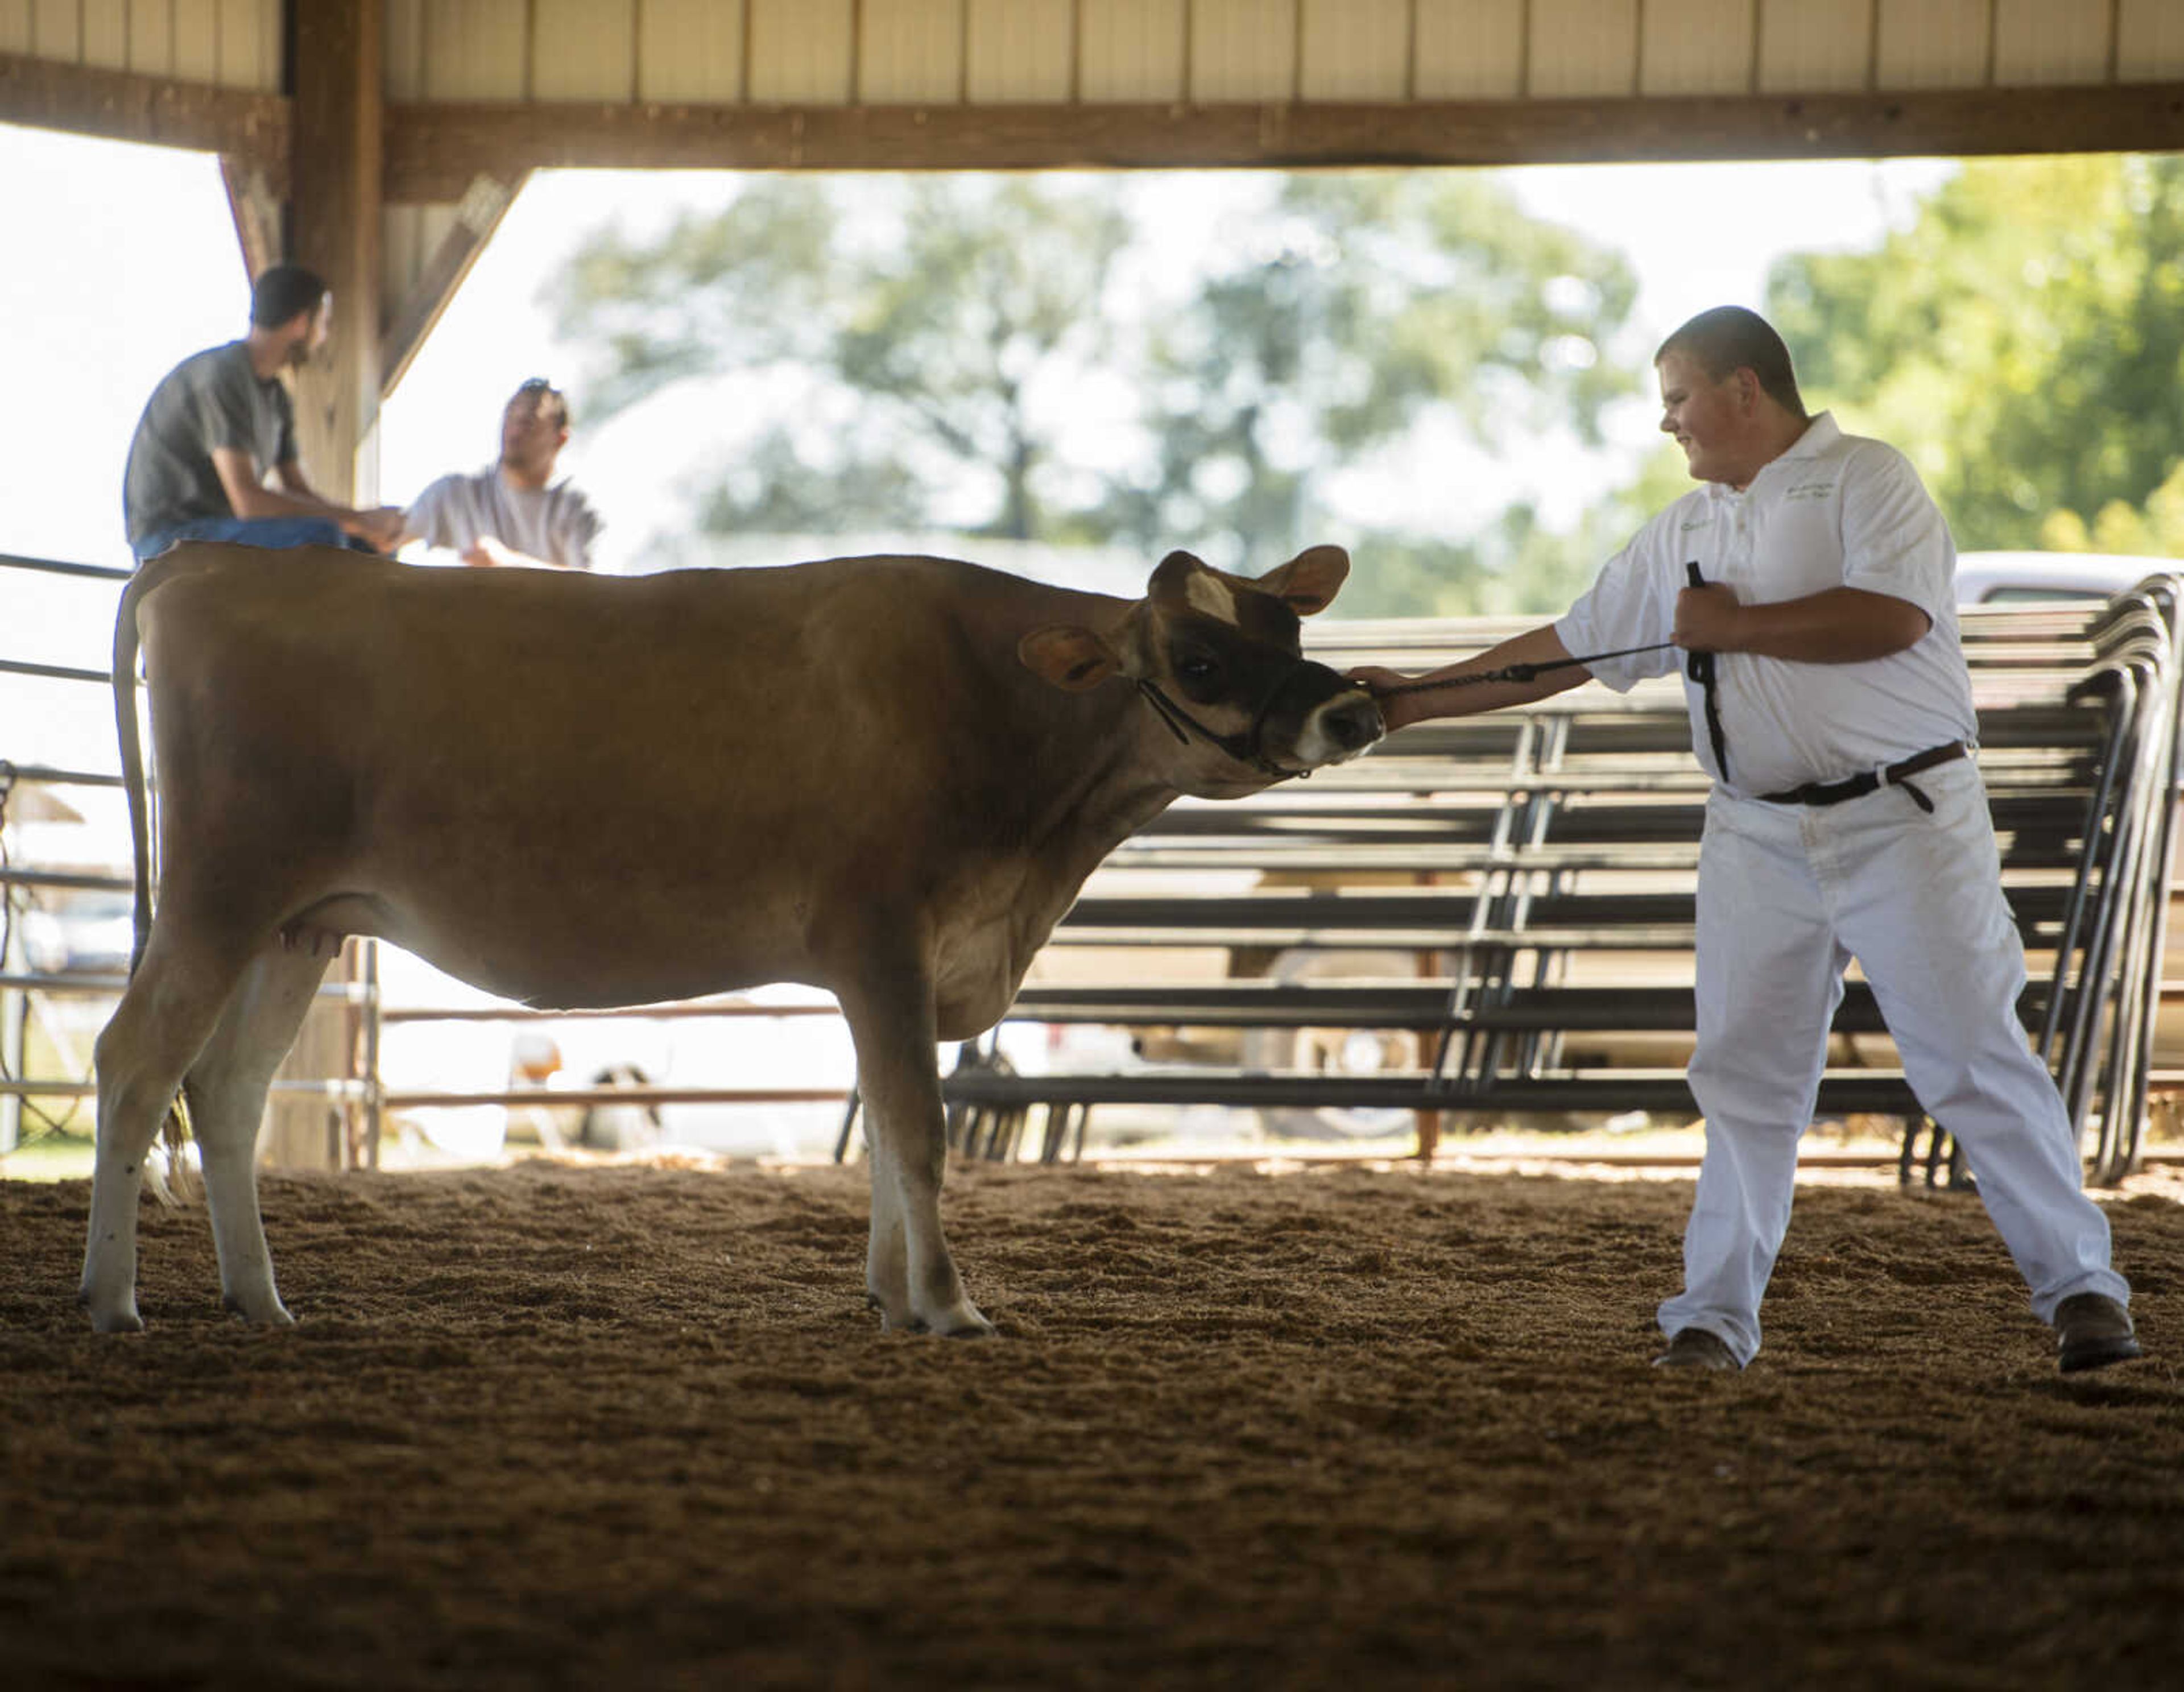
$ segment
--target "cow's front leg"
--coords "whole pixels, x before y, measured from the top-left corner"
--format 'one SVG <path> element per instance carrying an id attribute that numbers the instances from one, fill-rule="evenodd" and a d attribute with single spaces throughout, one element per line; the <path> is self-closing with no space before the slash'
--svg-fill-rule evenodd
<path id="1" fill-rule="evenodd" d="M 922 971 L 905 971 L 889 978 L 870 981 L 841 997 L 858 1057 L 858 1079 L 871 1153 L 872 1216 L 867 1261 L 867 1290 L 887 1328 L 973 1338 L 992 1333 L 992 1325 L 967 1297 L 942 1230 L 939 1202 L 945 1167 L 944 1123 L 936 1057 L 936 1027 L 929 980 Z"/>

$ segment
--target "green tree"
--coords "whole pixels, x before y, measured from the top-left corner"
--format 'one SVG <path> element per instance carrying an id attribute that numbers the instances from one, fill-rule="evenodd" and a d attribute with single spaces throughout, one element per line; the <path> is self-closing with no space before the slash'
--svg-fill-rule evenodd
<path id="1" fill-rule="evenodd" d="M 681 379 L 818 355 L 825 342 L 815 315 L 799 314 L 791 303 L 809 298 L 835 268 L 839 217 L 827 186 L 814 178 L 783 175 L 737 194 L 722 211 L 705 216 L 685 214 L 657 238 L 639 242 L 612 225 L 589 237 L 543 291 L 556 311 L 558 331 L 588 342 L 597 350 L 583 389 L 588 415 L 601 420 Z"/>
<path id="2" fill-rule="evenodd" d="M 1493 179 L 1471 173 L 1405 172 L 1290 175 L 1253 232 L 1269 253 L 1240 238 L 1238 258 L 1212 273 L 1185 308 L 1155 327 L 1147 389 L 1156 450 L 1146 472 L 1119 489 L 1106 515 L 1117 532 L 1152 543 L 1167 536 L 1199 541 L 1211 555 L 1237 549 L 1279 557 L 1338 527 L 1393 554 L 1484 561 L 1496 548 L 1412 542 L 1338 520 L 1329 487 L 1334 476 L 1435 416 L 1469 444 L 1491 451 L 1504 439 L 1559 423 L 1594 443 L 1603 405 L 1634 389 L 1635 379 L 1607 348 L 1626 324 L 1636 287 L 1627 262 L 1566 229 L 1528 218 Z"/>
<path id="3" fill-rule="evenodd" d="M 1492 522 L 1462 542 L 1392 531 L 1369 532 L 1355 546 L 1358 567 L 1343 595 L 1339 615 L 1357 618 L 1412 615 L 1556 615 L 1592 584 L 1602 565 L 1630 541 L 1646 520 L 1692 487 L 1682 452 L 1664 440 L 1624 488 L 1596 502 L 1568 528 L 1550 527 L 1530 503 L 1520 501 L 1505 506 Z"/>
<path id="4" fill-rule="evenodd" d="M 2184 534 L 2148 504 L 2184 457 L 2184 157 L 2165 154 L 1971 162 L 1925 203 L 1915 222 L 1869 253 L 1799 255 L 1778 263 L 1769 279 L 1769 312 L 1797 353 L 1808 399 L 1837 407 L 1847 426 L 1892 441 L 1912 456 L 1966 548 L 2101 543 L 2100 531 L 2169 551 Z"/>
<path id="5" fill-rule="evenodd" d="M 2181 459 L 2167 478 L 2137 507 L 2119 498 L 2103 507 L 2090 525 L 2075 511 L 2064 510 L 2051 514 L 2041 530 L 2042 545 L 2052 550 L 2184 558 L 2184 459 Z"/>
<path id="6" fill-rule="evenodd" d="M 1100 353 L 1106 334 L 1100 309 L 1110 270 L 1130 230 L 1110 195 L 1022 178 L 959 176 L 861 181 L 852 192 L 800 177 L 758 180 L 715 216 L 682 218 L 658 239 L 637 243 L 612 230 L 588 241 L 552 288 L 561 333 L 599 347 L 603 362 L 585 397 L 595 413 L 609 413 L 682 378 L 787 365 L 818 372 L 857 400 L 854 417 L 831 430 L 770 432 L 752 460 L 726 474 L 700 506 L 706 526 L 727 531 L 794 523 L 835 529 L 888 520 L 934 526 L 949 489 L 965 483 L 984 489 L 986 512 L 961 526 L 977 533 L 1031 539 L 1067 525 L 1067 515 L 1047 509 L 1066 487 L 1037 404 L 1041 385 L 1064 383 Z"/>
<path id="7" fill-rule="evenodd" d="M 1167 251 L 1155 227 L 1132 223 L 1134 186 L 1116 179 L 757 179 L 717 214 L 686 218 L 652 239 L 602 231 L 549 287 L 563 335 L 597 349 L 583 398 L 591 415 L 608 414 L 684 376 L 795 370 L 817 383 L 812 411 L 764 431 L 701 490 L 699 521 L 715 532 L 944 529 L 1053 542 L 1194 546 L 1215 560 L 1256 569 L 1312 540 L 1340 539 L 1371 565 L 1345 598 L 1384 615 L 1496 602 L 1534 579 L 1553 543 L 1528 509 L 1513 509 L 1460 541 L 1414 537 L 1349 514 L 1335 484 L 1421 429 L 1485 449 L 1552 421 L 1596 440 L 1601 407 L 1634 386 L 1630 361 L 1607 350 L 1627 320 L 1635 287 L 1626 264 L 1566 230 L 1527 219 L 1491 179 L 1451 173 L 1351 173 L 1285 178 L 1264 208 L 1220 231 L 1215 261 Z M 1111 423 L 1100 461 L 1074 456 L 1067 426 L 1096 390 Z"/>

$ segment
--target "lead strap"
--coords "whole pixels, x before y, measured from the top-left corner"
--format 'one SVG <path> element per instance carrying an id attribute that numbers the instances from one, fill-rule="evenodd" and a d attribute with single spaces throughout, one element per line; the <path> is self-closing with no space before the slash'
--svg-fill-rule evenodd
<path id="1" fill-rule="evenodd" d="M 1690 680 L 1702 687 L 1705 721 L 1719 777 L 1725 782 L 1730 779 L 1724 732 L 1719 714 L 1716 688 L 1715 655 L 1709 652 L 1691 651 L 1686 657 L 1686 672 Z M 1696 559 L 1687 561 L 1688 585 L 1696 588 L 1707 585 Z"/>

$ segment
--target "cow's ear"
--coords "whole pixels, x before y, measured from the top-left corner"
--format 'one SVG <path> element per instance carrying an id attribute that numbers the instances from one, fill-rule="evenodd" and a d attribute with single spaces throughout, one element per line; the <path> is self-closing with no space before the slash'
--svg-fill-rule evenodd
<path id="1" fill-rule="evenodd" d="M 1188 602 L 1190 585 L 1194 578 L 1206 572 L 1208 567 L 1191 553 L 1179 549 L 1170 552 L 1156 569 L 1149 581 L 1148 597 L 1157 603 L 1178 604 Z"/>
<path id="2" fill-rule="evenodd" d="M 1030 632 L 1019 642 L 1018 654 L 1022 662 L 1052 685 L 1069 692 L 1086 691 L 1111 677 L 1121 668 L 1113 647 L 1095 630 L 1080 626 L 1050 625 Z"/>
<path id="3" fill-rule="evenodd" d="M 1314 615 L 1331 603 L 1349 574 L 1350 560 L 1346 549 L 1332 544 L 1321 544 L 1308 548 L 1287 563 L 1265 574 L 1256 584 L 1262 590 L 1277 595 L 1301 616 Z"/>

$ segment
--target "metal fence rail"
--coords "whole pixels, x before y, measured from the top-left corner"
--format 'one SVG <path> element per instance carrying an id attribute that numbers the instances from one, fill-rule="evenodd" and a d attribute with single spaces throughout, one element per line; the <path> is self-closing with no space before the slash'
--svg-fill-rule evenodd
<path id="1" fill-rule="evenodd" d="M 51 574 L 125 582 L 134 572 L 129 568 L 0 553 L 0 569 L 8 569 L 32 573 Z"/>
<path id="2" fill-rule="evenodd" d="M 1128 1068 L 1016 1074 L 991 1040 L 971 1044 L 945 1085 L 959 1144 L 1011 1154 L 1044 1111 L 1040 1155 L 1061 1155 L 1095 1106 L 1220 1104 L 1279 1113 L 1412 1112 L 1429 1148 L 1444 1116 L 1656 1110 L 1696 1114 L 1678 1066 L 1692 1035 L 1691 895 L 1706 782 L 1691 767 L 1681 691 L 1669 681 L 1608 701 L 1562 696 L 1523 712 L 1418 726 L 1324 782 L 1220 806 L 1182 802 L 1114 853 L 1068 916 L 1009 1016 L 1028 1022 L 1127 1021 L 1146 1060 Z M 2132 1165 L 2148 1104 L 2154 1016 L 2160 1003 L 2179 724 L 2178 577 L 2161 576 L 2103 605 L 1964 614 L 1964 637 L 1981 715 L 1981 760 L 2033 982 L 2020 1007 L 2056 1077 L 2097 1181 L 2114 1182 Z M 1839 1017 L 1819 1109 L 1903 1117 L 1907 1171 L 1919 1109 L 1903 1077 L 1870 1051 L 1883 1037 L 1869 998 L 1853 982 Z M 1326 662 L 1437 665 L 1516 631 L 1516 626 L 1333 627 L 1310 644 Z M 1228 976 L 1163 989 L 1142 981 L 1133 955 L 1164 945 L 1228 961 Z M 1359 1030 L 1386 1035 L 1363 1070 L 1305 1066 Z M 1229 871 L 1219 892 L 1177 891 L 1178 873 Z"/>
<path id="3" fill-rule="evenodd" d="M 1149 1044 L 1195 1029 L 1234 1038 L 1229 1061 L 1153 1062 L 1124 1071 L 1017 1075 L 998 1059 L 997 1035 L 970 1044 L 944 1088 L 956 1144 L 1012 1157 L 1035 1111 L 1046 1113 L 1042 1155 L 1061 1156 L 1097 1105 L 1210 1104 L 1271 1111 L 1411 1110 L 1428 1145 L 1443 1118 L 1515 1110 L 1691 1110 L 1674 1047 L 1691 1037 L 1691 889 L 1706 781 L 1692 768 L 1680 693 L 1651 683 L 1630 694 L 1415 726 L 1359 762 L 1240 803 L 1180 802 L 1115 853 L 1072 910 L 1007 1021 L 1123 1027 Z M 2010 891 L 2036 970 L 2023 1012 L 2078 1126 L 2095 1180 L 2115 1180 L 2134 1160 L 2153 1077 L 2153 1013 L 2160 1001 L 2184 672 L 2177 577 L 2163 576 L 2102 607 L 1965 613 L 1963 632 L 1981 711 L 1982 756 Z M 349 1073 L 275 1083 L 281 1098 L 324 1099 L 339 1115 L 343 1161 L 375 1162 L 387 1111 L 456 1105 L 846 1104 L 838 1155 L 846 1155 L 857 1101 L 839 1086 L 389 1088 L 381 1071 L 383 1030 L 397 1024 L 838 1016 L 832 1005 L 712 999 L 618 1011 L 385 1005 L 373 942 L 364 943 L 355 978 L 321 988 L 357 1018 Z M 89 1078 L 23 1075 L 24 1032 L 34 1002 L 118 993 L 120 977 L 51 976 L 20 966 L 20 943 L 0 956 L 0 1151 L 8 1149 L 24 1099 L 92 1097 Z M 1435 666 L 1527 625 L 1468 620 L 1332 625 L 1312 632 L 1312 653 L 1329 663 Z M 1914 1116 L 1916 1103 L 1892 1066 L 1860 1060 L 1829 1067 L 1822 1108 Z M 1295 1066 L 1306 1039 L 1363 1033 L 1396 1042 L 1409 1060 L 1361 1072 Z M 131 888 L 128 875 L 0 861 L 0 896 Z M 114 773 L 0 761 L 0 822 L 9 795 L 31 787 L 118 788 Z M 104 672 L 7 654 L 0 671 L 67 686 L 111 685 Z M 1852 982 L 1836 1027 L 1850 1047 L 1883 1038 L 1869 994 Z M 128 570 L 0 554 L 0 567 L 125 582 Z M 1225 960 L 1226 974 L 1189 979 L 1141 961 L 1181 948 Z M 1381 974 L 1318 969 L 1347 953 Z M 1215 894 L 1175 890 L 1208 874 L 1229 881 Z"/>
<path id="4" fill-rule="evenodd" d="M 358 1062 L 349 1074 L 321 1079 L 276 1079 L 270 1090 L 280 1099 L 325 1099 L 343 1118 L 332 1140 L 344 1161 L 375 1165 L 387 1111 L 470 1105 L 710 1105 L 844 1104 L 851 1094 L 838 1083 L 764 1088 L 637 1085 L 575 1088 L 526 1087 L 476 1089 L 389 1088 L 379 1070 L 382 1032 L 388 1025 L 432 1022 L 521 1023 L 538 1021 L 839 1017 L 829 1004 L 766 1005 L 738 999 L 711 999 L 625 1010 L 546 1013 L 516 1005 L 483 1007 L 388 1006 L 379 992 L 375 942 L 366 940 L 355 981 L 326 984 L 319 998 L 352 1006 L 359 1016 Z M 89 1077 L 23 1075 L 28 1020 L 35 1005 L 48 999 L 118 997 L 126 978 L 116 975 L 52 974 L 16 966 L 19 939 L 0 958 L 0 1153 L 17 1144 L 21 1103 L 27 1099 L 94 1099 L 96 1084 Z M 20 913 L 19 890 L 132 891 L 131 877 L 0 862 L 0 895 L 10 919 Z M 31 788 L 120 788 L 120 774 L 0 760 L 0 824 L 7 820 L 7 799 L 16 790 Z M 0 553 L 0 571 L 16 570 L 125 583 L 133 572 L 123 568 Z M 109 672 L 0 654 L 0 672 L 62 684 L 110 687 Z"/>

